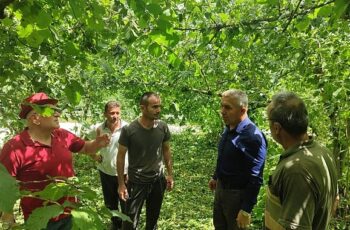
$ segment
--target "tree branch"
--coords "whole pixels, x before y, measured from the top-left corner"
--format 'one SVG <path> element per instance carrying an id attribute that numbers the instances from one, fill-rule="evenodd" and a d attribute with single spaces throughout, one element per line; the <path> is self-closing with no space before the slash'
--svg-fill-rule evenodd
<path id="1" fill-rule="evenodd" d="M 289 19 L 282 32 L 284 33 L 290 24 L 294 17 L 294 16 L 299 8 L 302 1 L 303 0 L 299 0 L 299 1 L 296 7 L 292 13 L 290 15 Z"/>

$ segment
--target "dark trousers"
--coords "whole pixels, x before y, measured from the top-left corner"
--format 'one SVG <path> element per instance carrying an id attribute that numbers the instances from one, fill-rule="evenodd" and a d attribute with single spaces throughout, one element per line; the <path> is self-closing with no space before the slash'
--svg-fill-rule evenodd
<path id="1" fill-rule="evenodd" d="M 239 211 L 241 206 L 243 190 L 231 189 L 224 189 L 219 179 L 217 185 L 215 192 L 214 204 L 213 213 L 213 218 L 214 226 L 216 230 L 238 230 L 243 229 L 238 227 L 236 220 Z"/>
<path id="2" fill-rule="evenodd" d="M 105 206 L 109 209 L 112 210 L 119 210 L 119 204 L 122 211 L 124 210 L 124 202 L 119 199 L 118 190 L 118 178 L 117 176 L 113 176 L 106 174 L 99 170 L 100 177 Z M 113 217 L 111 218 L 113 230 L 117 230 L 121 229 L 122 225 L 122 220 L 117 217 Z"/>
<path id="3" fill-rule="evenodd" d="M 49 221 L 45 230 L 71 230 L 72 228 L 72 216 L 69 216 L 64 218 L 57 221 Z"/>
<path id="4" fill-rule="evenodd" d="M 164 176 L 156 178 L 153 182 L 145 184 L 135 183 L 129 181 L 127 186 L 129 197 L 126 202 L 125 210 L 125 214 L 131 217 L 132 223 L 128 222 L 123 222 L 123 230 L 134 230 L 138 229 L 140 215 L 144 201 L 146 201 L 146 230 L 157 230 L 157 223 L 159 216 L 163 198 L 166 185 L 166 181 Z"/>

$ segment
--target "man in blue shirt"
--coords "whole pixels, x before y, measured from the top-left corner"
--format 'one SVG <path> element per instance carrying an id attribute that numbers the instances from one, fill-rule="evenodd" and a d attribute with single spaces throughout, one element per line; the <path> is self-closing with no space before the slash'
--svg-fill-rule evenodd
<path id="1" fill-rule="evenodd" d="M 240 90 L 228 90 L 223 93 L 221 99 L 221 115 L 226 126 L 222 135 L 218 148 L 218 155 L 216 167 L 213 177 L 209 182 L 209 188 L 215 192 L 213 216 L 214 226 L 216 230 L 247 229 L 251 221 L 251 212 L 257 200 L 257 196 L 263 181 L 263 171 L 265 158 L 267 150 L 267 142 L 264 135 L 248 117 L 248 99 L 246 94 Z"/>

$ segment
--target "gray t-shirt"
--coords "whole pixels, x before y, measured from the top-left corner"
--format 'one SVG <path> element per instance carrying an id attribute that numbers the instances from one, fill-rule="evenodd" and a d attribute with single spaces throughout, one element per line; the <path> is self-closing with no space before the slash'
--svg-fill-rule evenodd
<path id="1" fill-rule="evenodd" d="M 153 181 L 154 179 L 163 174 L 164 168 L 162 150 L 162 144 L 170 139 L 170 133 L 167 124 L 160 120 L 156 121 L 154 127 L 147 129 L 141 126 L 137 119 L 136 119 L 127 126 L 123 127 L 121 133 L 119 140 L 119 144 L 126 146 L 128 150 L 129 164 L 128 173 L 130 181 L 137 183 L 148 183 Z"/>

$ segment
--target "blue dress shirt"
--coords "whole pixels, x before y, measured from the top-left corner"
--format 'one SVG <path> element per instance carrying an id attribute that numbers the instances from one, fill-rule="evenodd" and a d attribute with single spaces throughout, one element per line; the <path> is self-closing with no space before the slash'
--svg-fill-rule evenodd
<path id="1" fill-rule="evenodd" d="M 227 184 L 232 189 L 237 189 L 244 190 L 243 195 L 243 200 L 241 208 L 243 210 L 250 213 L 257 201 L 257 197 L 260 188 L 263 182 L 263 173 L 264 165 L 267 149 L 267 141 L 264 135 L 250 119 L 246 118 L 237 125 L 235 129 L 230 130 L 228 126 L 225 128 L 218 146 L 218 156 L 216 168 L 213 178 L 221 181 L 223 185 Z"/>

